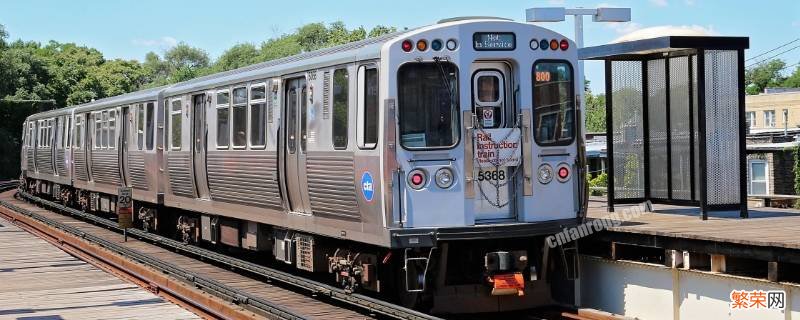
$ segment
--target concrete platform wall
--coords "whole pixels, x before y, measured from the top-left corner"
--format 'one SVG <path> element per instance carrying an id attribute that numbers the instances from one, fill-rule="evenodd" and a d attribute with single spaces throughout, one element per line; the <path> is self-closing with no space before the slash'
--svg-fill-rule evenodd
<path id="1" fill-rule="evenodd" d="M 581 298 L 579 306 L 598 309 L 641 319 L 794 319 L 800 320 L 800 286 L 794 284 L 776 283 L 763 280 L 699 271 L 678 269 L 657 265 L 624 261 L 617 261 L 586 256 L 581 256 L 580 262 L 581 274 L 580 284 Z M 786 312 L 770 309 L 731 310 L 729 306 L 731 290 L 764 290 L 786 290 Z"/>

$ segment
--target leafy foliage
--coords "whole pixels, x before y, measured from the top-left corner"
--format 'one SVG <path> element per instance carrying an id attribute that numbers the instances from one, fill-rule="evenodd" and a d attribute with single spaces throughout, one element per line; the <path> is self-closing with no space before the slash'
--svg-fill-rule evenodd
<path id="1" fill-rule="evenodd" d="M 29 114 L 53 108 L 74 105 L 138 90 L 174 83 L 213 73 L 239 68 L 257 63 L 378 36 L 396 31 L 395 27 L 377 26 L 368 31 L 363 27 L 348 29 L 343 22 L 337 21 L 327 25 L 321 22 L 304 25 L 294 32 L 268 39 L 259 45 L 251 43 L 240 43 L 228 49 L 214 62 L 205 50 L 181 43 L 161 53 L 149 52 L 142 62 L 134 60 L 108 60 L 96 49 L 71 43 L 48 42 L 44 44 L 19 40 L 9 42 L 9 35 L 4 26 L 0 24 L 0 122 L 0 150 L 18 150 L 0 155 L 0 179 L 18 176 L 21 126 L 22 122 Z"/>

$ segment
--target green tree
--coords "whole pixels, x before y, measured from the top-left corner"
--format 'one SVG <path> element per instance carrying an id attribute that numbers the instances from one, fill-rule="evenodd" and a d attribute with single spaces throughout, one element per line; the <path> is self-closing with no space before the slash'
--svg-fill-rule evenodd
<path id="1" fill-rule="evenodd" d="M 267 40 L 260 45 L 260 59 L 263 61 L 273 60 L 301 53 L 303 49 L 299 42 L 298 43 L 297 35 L 292 34 L 290 35 L 284 35 L 280 37 Z"/>
<path id="2" fill-rule="evenodd" d="M 257 63 L 262 61 L 260 55 L 259 51 L 252 43 L 241 43 L 230 48 L 221 55 L 214 64 L 213 69 L 216 72 L 231 70 Z"/>
<path id="3" fill-rule="evenodd" d="M 781 75 L 781 71 L 787 65 L 782 60 L 776 59 L 765 63 L 760 64 L 750 69 L 745 71 L 745 77 L 746 93 L 752 95 L 761 93 L 767 87 L 775 87 L 780 86 L 783 82 L 785 78 Z"/>
<path id="4" fill-rule="evenodd" d="M 305 52 L 313 51 L 328 46 L 329 34 L 328 30 L 323 23 L 310 23 L 299 28 L 296 33 L 297 35 L 297 41 Z"/>
<path id="5" fill-rule="evenodd" d="M 606 109 L 605 94 L 593 95 L 590 91 L 585 93 L 586 107 L 586 132 L 606 132 Z"/>
<path id="6" fill-rule="evenodd" d="M 784 87 L 796 88 L 800 88 L 800 66 L 798 66 L 790 76 L 785 79 L 782 85 Z"/>
<path id="7" fill-rule="evenodd" d="M 87 76 L 79 82 L 75 89 L 69 96 L 67 100 L 68 104 L 78 104 L 87 102 L 96 99 L 119 95 L 137 90 L 143 86 L 147 78 L 141 64 L 134 60 L 125 60 L 117 59 L 105 63 L 90 70 Z"/>
<path id="8" fill-rule="evenodd" d="M 392 33 L 397 31 L 398 30 L 394 27 L 389 27 L 381 25 L 376 26 L 370 30 L 369 35 L 370 38 L 376 37 L 387 34 Z"/>

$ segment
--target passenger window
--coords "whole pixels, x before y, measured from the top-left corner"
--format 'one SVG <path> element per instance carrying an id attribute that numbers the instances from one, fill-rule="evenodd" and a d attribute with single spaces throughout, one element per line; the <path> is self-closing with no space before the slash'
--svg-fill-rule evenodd
<path id="1" fill-rule="evenodd" d="M 181 99 L 171 100 L 170 119 L 171 150 L 180 150 L 182 143 L 182 101 Z"/>
<path id="2" fill-rule="evenodd" d="M 65 118 L 66 122 L 64 126 L 63 135 L 64 133 L 63 144 L 63 148 L 66 149 L 70 149 L 71 145 L 70 136 L 71 138 L 71 128 L 72 120 L 71 116 L 66 116 Z"/>
<path id="3" fill-rule="evenodd" d="M 261 149 L 265 148 L 266 136 L 266 88 L 264 84 L 259 84 L 250 87 L 250 132 L 250 147 L 256 149 Z"/>
<path id="4" fill-rule="evenodd" d="M 144 149 L 145 137 L 145 110 L 143 104 L 138 104 L 136 109 L 137 111 L 137 124 L 136 128 L 137 132 L 137 149 L 141 151 Z"/>
<path id="5" fill-rule="evenodd" d="M 504 90 L 505 86 L 505 80 L 502 73 L 496 70 L 481 70 L 476 73 L 473 84 L 473 111 L 477 116 L 479 125 L 483 128 L 499 128 L 505 125 L 504 113 L 505 94 Z"/>
<path id="6" fill-rule="evenodd" d="M 287 92 L 287 104 L 286 102 L 288 115 L 287 116 L 287 127 L 286 131 L 289 136 L 287 144 L 289 150 L 292 155 L 296 152 L 296 141 L 295 137 L 297 116 L 297 88 L 293 86 Z"/>
<path id="7" fill-rule="evenodd" d="M 217 135 L 217 149 L 228 149 L 229 143 L 230 129 L 229 122 L 230 124 L 229 111 L 229 91 L 228 90 L 217 92 L 216 97 Z"/>
<path id="8" fill-rule="evenodd" d="M 369 68 L 362 66 L 359 70 L 359 88 L 361 88 L 361 93 L 358 100 L 358 116 L 360 125 L 358 131 L 359 147 L 363 149 L 368 149 L 375 148 L 378 138 L 378 120 L 379 115 L 378 104 L 378 73 L 376 67 Z"/>
<path id="9" fill-rule="evenodd" d="M 332 132 L 334 149 L 346 149 L 348 142 L 348 125 L 349 103 L 349 98 L 348 94 L 349 88 L 349 75 L 347 69 L 338 69 L 334 71 L 333 80 L 333 109 Z"/>
<path id="10" fill-rule="evenodd" d="M 78 148 L 82 148 L 82 140 L 83 134 L 82 136 L 81 130 L 83 126 L 82 120 L 82 116 L 78 115 L 79 116 L 76 116 L 74 133 L 74 147 Z"/>
<path id="11" fill-rule="evenodd" d="M 243 148 L 246 146 L 247 114 L 246 108 L 247 98 L 247 91 L 245 87 L 242 87 L 233 89 L 232 123 L 233 135 L 232 144 L 234 148 Z"/>
<path id="12" fill-rule="evenodd" d="M 108 129 L 108 148 L 110 149 L 114 149 L 116 144 L 116 110 L 110 110 L 109 112 Z"/>
<path id="13" fill-rule="evenodd" d="M 95 125 L 95 133 L 94 148 L 96 149 L 100 149 L 101 145 L 101 138 L 103 129 L 102 128 L 102 118 L 101 113 L 94 113 L 92 117 Z"/>
<path id="14" fill-rule="evenodd" d="M 103 111 L 102 114 L 102 137 L 101 148 L 107 148 L 109 144 L 108 142 L 109 140 L 109 116 L 108 111 Z"/>
<path id="15" fill-rule="evenodd" d="M 539 145 L 566 145 L 571 143 L 574 137 L 574 104 L 574 88 L 573 71 L 571 65 L 566 62 L 537 62 L 534 66 L 534 75 L 532 75 L 534 81 L 533 96 L 535 139 Z"/>
<path id="16" fill-rule="evenodd" d="M 300 146 L 301 152 L 305 152 L 307 148 L 307 114 L 308 104 L 307 106 L 308 98 L 308 91 L 306 86 L 304 85 L 301 90 L 300 101 Z"/>
<path id="17" fill-rule="evenodd" d="M 155 123 L 154 119 L 155 115 L 154 106 L 154 102 L 149 102 L 146 106 L 146 128 L 147 150 L 154 150 L 154 137 Z"/>

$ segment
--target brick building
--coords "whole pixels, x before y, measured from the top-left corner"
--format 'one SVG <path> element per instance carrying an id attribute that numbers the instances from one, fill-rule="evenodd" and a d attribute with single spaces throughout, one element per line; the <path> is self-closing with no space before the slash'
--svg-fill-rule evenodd
<path id="1" fill-rule="evenodd" d="M 764 93 L 756 95 L 749 95 L 745 97 L 746 105 L 746 111 L 745 116 L 750 132 L 767 132 L 783 128 L 793 129 L 800 128 L 800 88 L 767 88 Z"/>
<path id="2" fill-rule="evenodd" d="M 785 136 L 783 130 L 778 130 L 770 132 L 752 133 L 747 136 L 747 183 L 748 195 L 795 195 L 794 184 L 794 149 L 800 145 L 800 141 L 796 141 L 796 135 L 800 135 L 800 128 L 789 129 Z"/>

